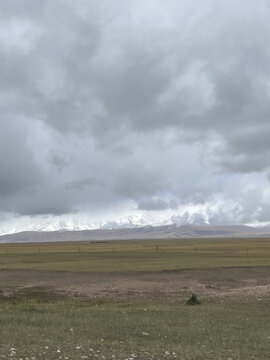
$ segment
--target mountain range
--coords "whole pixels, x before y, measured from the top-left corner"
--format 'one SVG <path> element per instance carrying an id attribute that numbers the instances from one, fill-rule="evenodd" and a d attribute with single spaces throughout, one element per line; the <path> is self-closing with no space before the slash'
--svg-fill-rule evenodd
<path id="1" fill-rule="evenodd" d="M 128 227 L 112 229 L 100 229 L 88 230 L 70 231 L 66 230 L 62 231 L 25 231 L 12 234 L 8 234 L 0 236 L 0 243 L 13 243 L 36 242 L 67 241 L 93 241 L 141 239 L 165 239 L 192 238 L 235 237 L 270 237 L 270 227 L 256 228 L 244 225 L 227 225 L 221 226 L 201 225 L 188 225 L 178 226 L 172 223 L 171 225 L 155 226 L 150 225 L 146 226 Z"/>
<path id="2" fill-rule="evenodd" d="M 115 220 L 91 222 L 87 221 L 80 221 L 72 219 L 69 220 L 65 219 L 66 220 L 52 221 L 50 220 L 29 225 L 24 224 L 19 226 L 15 226 L 7 229 L 0 229 L 0 235 L 12 234 L 20 232 L 39 231 L 45 232 L 58 231 L 81 231 L 85 230 L 106 229 L 111 229 L 137 227 L 152 225 L 156 226 L 159 225 L 167 225 L 172 224 L 171 219 L 163 219 L 160 221 L 139 214 L 137 215 L 132 215 L 119 218 Z"/>

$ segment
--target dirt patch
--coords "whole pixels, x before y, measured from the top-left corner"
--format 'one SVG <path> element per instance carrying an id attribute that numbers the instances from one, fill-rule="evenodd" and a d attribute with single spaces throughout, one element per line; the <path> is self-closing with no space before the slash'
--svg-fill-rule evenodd
<path id="1" fill-rule="evenodd" d="M 121 300 L 130 300 L 159 299 L 163 297 L 169 300 L 184 297 L 192 292 L 198 293 L 202 297 L 207 298 L 218 297 L 243 296 L 252 296 L 261 297 L 270 296 L 270 267 L 253 268 L 227 268 L 192 270 L 181 270 L 172 272 L 152 273 L 84 273 L 67 272 L 26 270 L 28 271 L 6 270 L 0 270 L 0 289 L 7 291 L 29 287 L 40 286 L 50 288 L 57 292 L 78 296 L 82 296 L 102 298 L 115 298 Z"/>

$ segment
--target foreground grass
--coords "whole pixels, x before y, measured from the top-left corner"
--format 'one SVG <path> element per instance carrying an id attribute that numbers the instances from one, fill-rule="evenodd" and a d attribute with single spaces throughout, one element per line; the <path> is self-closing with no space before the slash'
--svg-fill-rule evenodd
<path id="1" fill-rule="evenodd" d="M 176 359 L 182 360 L 201 359 L 241 360 L 258 359 L 269 359 L 270 349 L 270 330 L 268 317 L 270 298 L 265 295 L 261 299 L 257 297 L 226 297 L 223 301 L 219 298 L 204 300 L 200 306 L 185 306 L 186 299 L 175 297 L 167 300 L 153 293 L 153 300 L 136 300 L 123 302 L 114 300 L 75 298 L 57 295 L 43 288 L 25 288 L 19 291 L 6 285 L 5 292 L 0 293 L 0 359 L 10 358 L 28 360 L 108 359 L 131 360 L 136 358 L 141 360 Z M 97 244 L 57 244 L 0 246 L 0 269 L 17 269 L 104 272 L 102 273 L 161 271 L 181 269 L 204 268 L 237 267 L 270 266 L 270 243 L 268 239 L 227 240 L 192 241 L 180 242 L 175 241 L 143 242 L 138 241 Z M 27 286 L 27 279 L 23 278 L 21 286 Z"/>
<path id="2" fill-rule="evenodd" d="M 155 271 L 173 270 L 199 268 L 234 267 L 270 266 L 270 239 L 223 239 L 213 239 L 211 240 L 182 240 L 144 241 L 134 241 L 97 243 L 89 244 L 81 243 L 77 244 L 71 243 L 61 244 L 57 243 L 49 244 L 17 244 L 10 246 L 0 245 L 0 269 L 29 269 L 71 271 L 110 272 Z"/>
<path id="3" fill-rule="evenodd" d="M 219 300 L 205 301 L 199 306 L 185 306 L 184 301 L 168 304 L 163 301 L 142 303 L 117 302 L 112 300 L 86 299 L 61 297 L 48 293 L 43 289 L 35 288 L 22 291 L 8 298 L 2 298 L 0 305 L 0 358 L 23 359 L 120 359 L 182 359 L 269 359 L 270 349 L 270 333 L 269 322 L 265 315 L 269 312 L 270 299 L 247 298 L 234 300 L 228 299 L 224 302 Z"/>

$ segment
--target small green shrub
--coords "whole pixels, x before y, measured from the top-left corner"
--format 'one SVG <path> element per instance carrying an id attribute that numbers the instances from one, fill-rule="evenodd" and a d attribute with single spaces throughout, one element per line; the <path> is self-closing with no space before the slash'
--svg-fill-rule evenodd
<path id="1" fill-rule="evenodd" d="M 201 303 L 198 299 L 196 294 L 192 293 L 192 296 L 186 301 L 186 305 L 200 305 Z"/>

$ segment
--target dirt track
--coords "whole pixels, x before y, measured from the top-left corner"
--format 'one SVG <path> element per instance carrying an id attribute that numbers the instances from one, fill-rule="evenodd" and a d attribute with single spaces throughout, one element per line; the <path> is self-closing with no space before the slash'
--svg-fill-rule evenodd
<path id="1" fill-rule="evenodd" d="M 151 273 L 119 273 L 105 274 L 45 271 L 20 271 L 14 270 L 10 271 L 4 270 L 0 270 L 0 287 L 5 291 L 9 292 L 19 288 L 37 286 L 42 286 L 47 287 L 55 291 L 73 295 L 103 298 L 116 298 L 120 300 L 128 299 L 133 300 L 153 299 L 163 297 L 169 301 L 171 299 L 181 298 L 192 292 L 195 292 L 206 298 L 217 297 L 236 296 L 254 296 L 259 297 L 270 296 L 270 268 L 266 267 L 258 268 L 227 268 L 196 270 L 183 270 L 175 272 Z"/>

